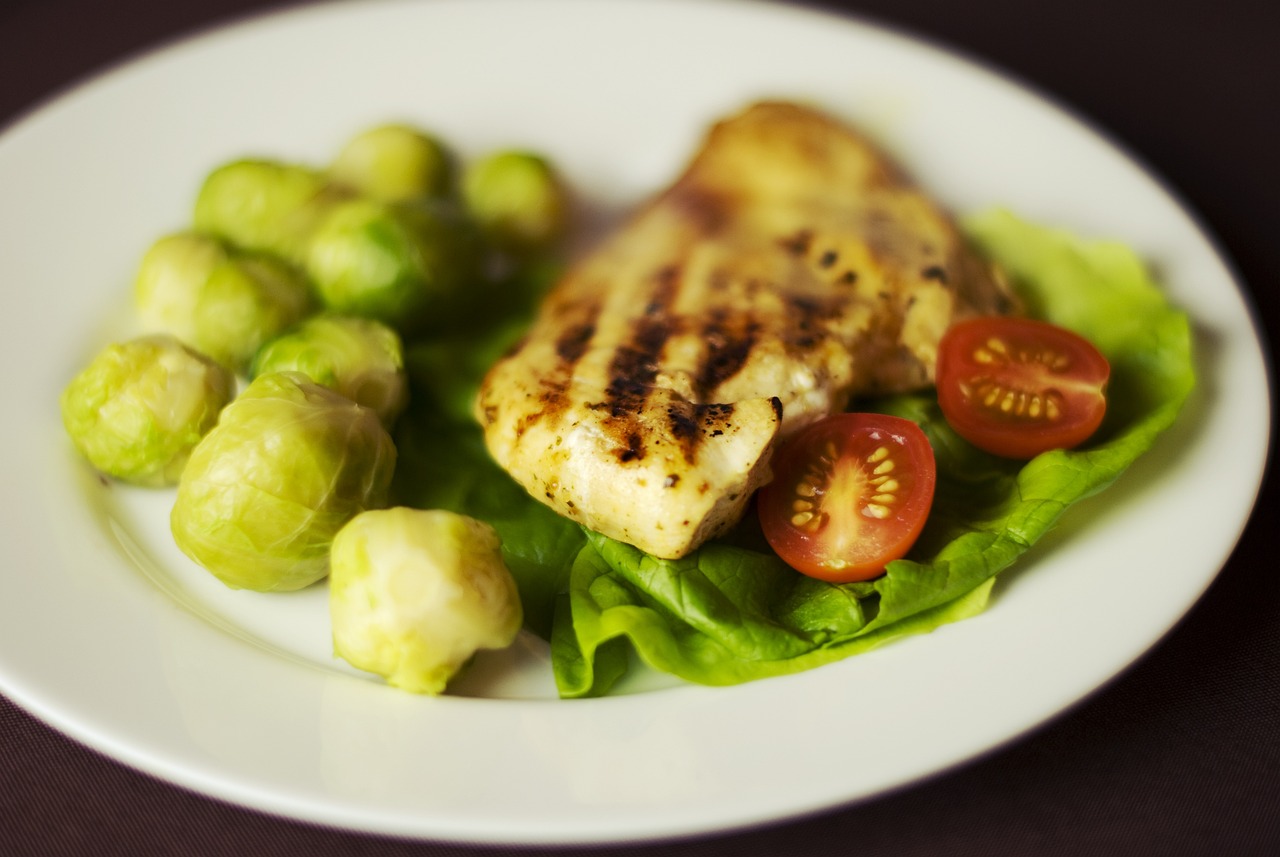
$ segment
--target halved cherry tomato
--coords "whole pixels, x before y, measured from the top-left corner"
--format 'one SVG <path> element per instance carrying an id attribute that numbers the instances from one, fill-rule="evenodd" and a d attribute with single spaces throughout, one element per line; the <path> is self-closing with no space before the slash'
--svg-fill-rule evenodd
<path id="1" fill-rule="evenodd" d="M 1091 343 L 1075 333 L 1045 322 L 1020 318 L 983 317 L 954 324 L 941 340 L 937 364 L 937 397 L 943 414 L 955 432 L 979 448 L 1003 457 L 1027 459 L 1051 449 L 1073 448 L 1089 438 L 1101 424 L 1106 408 L 1105 390 L 1110 374 L 1109 362 Z"/>
<path id="2" fill-rule="evenodd" d="M 787 564 L 806 575 L 835 582 L 866 580 L 882 574 L 887 563 L 904 555 L 918 537 L 931 507 L 936 478 L 934 453 L 923 431 L 912 421 L 887 415 L 864 413 L 843 413 L 828 417 L 803 429 L 779 449 L 772 464 L 775 478 L 758 492 L 758 513 L 765 538 Z"/>

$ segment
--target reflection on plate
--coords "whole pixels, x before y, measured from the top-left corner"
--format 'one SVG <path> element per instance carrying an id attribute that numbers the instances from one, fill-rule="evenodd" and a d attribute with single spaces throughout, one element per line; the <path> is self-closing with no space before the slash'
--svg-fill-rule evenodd
<path id="1" fill-rule="evenodd" d="M 376 832 L 496 842 L 579 842 L 664 837 L 752 824 L 865 798 L 969 759 L 1042 723 L 1126 668 L 1183 615 L 1226 561 L 1257 490 L 1269 431 L 1265 369 L 1249 316 L 1231 276 L 1195 223 L 1153 179 L 1094 132 L 1020 87 L 937 50 L 870 26 L 779 5 L 712 2 L 390 2 L 314 6 L 250 21 L 161 51 L 70 92 L 0 137 L 0 234 L 9 237 L 0 265 L 5 290 L 4 365 L 24 370 L 10 379 L 10 416 L 2 426 L 5 561 L 0 576 L 0 690 L 59 728 L 122 761 L 208 794 L 281 814 Z M 384 688 L 330 657 L 323 588 L 283 597 L 228 592 L 188 564 L 167 538 L 168 496 L 105 484 L 86 472 L 63 443 L 55 397 L 70 375 L 109 337 L 139 254 L 158 234 L 185 224 L 196 186 L 211 165 L 250 152 L 320 163 L 354 130 L 396 117 L 434 128 L 469 154 L 516 141 L 549 152 L 601 218 L 641 199 L 676 172 L 709 120 L 767 95 L 809 101 L 867 128 L 948 204 L 961 212 L 999 203 L 1039 221 L 1129 242 L 1151 260 L 1196 324 L 1201 385 L 1183 420 L 1102 499 L 1082 506 L 998 587 L 994 606 L 983 616 L 809 673 L 722 690 L 643 681 L 618 698 L 557 702 L 543 645 L 534 639 L 481 663 L 454 697 L 427 700 Z M 842 727 L 825 735 L 793 727 L 812 711 Z M 1199 502 L 1198 487 L 1211 479 L 1222 491 L 1210 509 Z"/>

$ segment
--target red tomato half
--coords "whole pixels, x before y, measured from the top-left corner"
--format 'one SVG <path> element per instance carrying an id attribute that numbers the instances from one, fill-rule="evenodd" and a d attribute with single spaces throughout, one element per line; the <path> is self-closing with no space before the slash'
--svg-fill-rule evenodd
<path id="1" fill-rule="evenodd" d="M 995 317 L 974 319 L 954 324 L 940 342 L 937 366 L 937 394 L 940 407 L 951 428 L 975 446 L 999 456 L 1026 460 L 1046 450 L 1075 447 L 1090 437 L 1101 424 L 1106 408 L 1105 389 L 1111 372 L 1107 359 L 1089 342 L 1075 333 L 1047 323 L 1028 319 Z"/>
<path id="2" fill-rule="evenodd" d="M 758 492 L 758 511 L 765 538 L 789 566 L 807 575 L 835 582 L 866 580 L 882 574 L 887 563 L 904 555 L 919 536 L 931 507 L 936 478 L 934 455 L 926 436 L 914 422 L 892 416 L 864 413 L 847 413 L 830 416 L 800 431 L 778 451 L 772 464 L 775 478 Z"/>

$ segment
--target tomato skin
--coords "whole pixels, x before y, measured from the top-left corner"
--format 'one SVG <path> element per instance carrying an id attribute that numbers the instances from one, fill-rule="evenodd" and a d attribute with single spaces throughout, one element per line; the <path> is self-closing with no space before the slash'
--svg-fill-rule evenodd
<path id="1" fill-rule="evenodd" d="M 1048 450 L 1074 448 L 1092 436 L 1101 424 L 1106 411 L 1106 387 L 1110 373 L 1109 362 L 1091 343 L 1073 332 L 1045 322 L 1022 318 L 984 317 L 955 323 L 941 339 L 937 364 L 937 392 L 939 405 L 951 429 L 974 445 L 1001 458 L 1028 459 Z"/>
<path id="2" fill-rule="evenodd" d="M 773 461 L 774 479 L 761 488 L 756 503 L 762 529 L 769 544 L 789 566 L 808 576 L 835 582 L 866 580 L 883 574 L 886 564 L 905 555 L 920 534 L 931 507 L 936 480 L 936 467 L 932 448 L 922 430 L 910 420 L 881 414 L 845 413 L 829 416 L 801 430 L 781 447 Z"/>

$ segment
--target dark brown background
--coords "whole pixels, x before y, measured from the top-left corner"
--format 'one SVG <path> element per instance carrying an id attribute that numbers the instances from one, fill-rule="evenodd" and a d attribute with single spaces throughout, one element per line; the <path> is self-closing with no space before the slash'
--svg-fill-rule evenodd
<path id="1" fill-rule="evenodd" d="M 1272 538 L 1277 506 L 1273 478 L 1237 551 L 1210 592 L 1168 639 L 1122 677 L 1044 729 L 975 763 L 875 801 L 756 831 L 653 846 L 590 850 L 619 855 L 895 855 L 1280 855 L 1280 581 Z M 869 17 L 974 55 L 1046 91 L 1143 157 L 1208 223 L 1235 264 L 1273 340 L 1276 332 L 1276 272 L 1280 270 L 1280 133 L 1280 5 L 1272 0 L 1208 0 L 1162 3 L 1155 0 L 966 0 L 831 0 L 810 5 Z M 92 854 L 510 855 L 521 849 L 400 842 L 280 820 L 190 794 L 118 765 L 64 738 L 0 697 L 0 855 Z M 8 124 L 69 84 L 157 43 L 271 4 L 262 0 L 10 0 L 0 3 L 0 124 Z M 1205 503 L 1213 503 L 1213 486 L 1205 486 Z"/>

